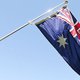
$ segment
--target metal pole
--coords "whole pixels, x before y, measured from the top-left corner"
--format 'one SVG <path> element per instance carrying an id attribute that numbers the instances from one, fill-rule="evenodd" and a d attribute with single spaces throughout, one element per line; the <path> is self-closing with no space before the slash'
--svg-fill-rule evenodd
<path id="1" fill-rule="evenodd" d="M 13 34 L 17 32 L 23 28 L 29 25 L 31 23 L 26 23 L 28 24 L 23 24 L 25 25 L 21 26 L 13 31 L 4 36 L 0 38 L 0 42 L 1 41 L 7 38 Z"/>
<path id="2" fill-rule="evenodd" d="M 0 42 L 1 41 L 7 38 L 13 34 L 17 32 L 23 28 L 31 24 L 35 21 L 42 17 L 53 10 L 60 6 L 64 4 L 67 4 L 69 2 L 67 0 L 66 1 L 58 5 L 51 9 L 46 12 L 45 12 L 39 16 L 30 21 L 27 21 L 29 22 L 25 24 L 16 29 L 4 36 L 0 38 Z"/>

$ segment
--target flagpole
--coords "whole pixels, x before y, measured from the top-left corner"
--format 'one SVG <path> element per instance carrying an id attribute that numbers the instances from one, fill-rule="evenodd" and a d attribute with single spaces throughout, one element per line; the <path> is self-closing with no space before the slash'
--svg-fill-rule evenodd
<path id="1" fill-rule="evenodd" d="M 45 12 L 39 16 L 33 19 L 34 20 L 27 21 L 29 22 L 19 27 L 6 35 L 0 38 L 0 42 L 1 41 L 7 38 L 13 34 L 17 32 L 27 26 L 31 24 L 37 20 L 42 17 L 48 13 L 52 11 L 58 7 L 64 4 L 67 4 L 69 2 L 67 0 L 62 3 L 54 7 L 46 12 Z"/>

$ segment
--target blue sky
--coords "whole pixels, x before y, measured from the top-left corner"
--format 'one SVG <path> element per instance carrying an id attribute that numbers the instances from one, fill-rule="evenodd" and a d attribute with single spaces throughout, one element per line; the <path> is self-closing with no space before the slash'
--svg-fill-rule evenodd
<path id="1" fill-rule="evenodd" d="M 37 28 L 37 27 L 33 25 L 30 25 L 25 28 L 1 42 L 0 43 L 0 80 L 79 80 L 79 75 L 74 72 L 63 59 L 58 53 L 52 46 L 45 38 Z M 0 36 L 2 36 L 20 26 L 24 24 L 29 20 L 33 19 L 34 18 L 51 8 L 64 1 L 62 0 L 39 0 L 41 1 L 35 0 L 0 0 Z M 69 0 L 69 2 L 68 6 L 74 15 L 77 19 L 79 22 L 80 20 L 80 1 L 78 0 Z"/>

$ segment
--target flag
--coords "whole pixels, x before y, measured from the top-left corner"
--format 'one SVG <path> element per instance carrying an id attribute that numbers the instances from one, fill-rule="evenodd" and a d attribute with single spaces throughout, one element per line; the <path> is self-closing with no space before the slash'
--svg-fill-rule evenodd
<path id="1" fill-rule="evenodd" d="M 58 52 L 63 58 L 70 66 L 72 69 L 80 75 L 80 47 L 73 36 L 72 35 L 69 30 L 70 26 L 68 23 L 55 16 L 52 17 L 46 20 L 44 20 L 40 22 L 35 24 L 42 33 L 52 45 Z"/>
<path id="2" fill-rule="evenodd" d="M 68 11 L 70 10 L 66 8 L 61 8 L 59 11 L 59 15 L 58 13 L 57 17 L 65 21 L 66 22 L 70 25 L 70 29 L 69 30 L 74 38 L 75 38 L 78 44 L 80 45 L 80 24 L 71 12 L 72 11 Z"/>

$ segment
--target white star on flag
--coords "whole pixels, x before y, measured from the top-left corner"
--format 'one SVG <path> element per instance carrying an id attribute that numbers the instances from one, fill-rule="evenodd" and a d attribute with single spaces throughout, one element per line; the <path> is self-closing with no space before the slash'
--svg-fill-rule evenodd
<path id="1" fill-rule="evenodd" d="M 61 36 L 59 36 L 59 40 L 56 41 L 60 44 L 60 48 L 62 45 L 65 49 L 65 45 L 69 43 L 66 42 L 67 38 L 64 38 L 63 35 Z"/>

